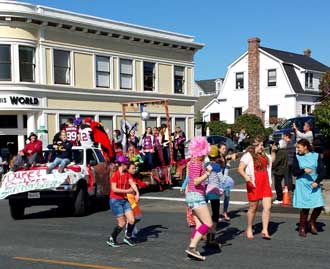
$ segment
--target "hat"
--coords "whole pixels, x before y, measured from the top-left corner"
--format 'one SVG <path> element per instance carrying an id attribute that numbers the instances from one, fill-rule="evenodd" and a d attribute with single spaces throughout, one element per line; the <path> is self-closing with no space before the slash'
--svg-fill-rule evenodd
<path id="1" fill-rule="evenodd" d="M 119 156 L 116 161 L 118 164 L 130 164 L 130 162 L 128 158 L 129 157 L 123 156 Z"/>
<path id="2" fill-rule="evenodd" d="M 202 137 L 198 136 L 200 137 L 195 137 L 190 141 L 189 148 L 189 154 L 193 157 L 202 157 L 208 155 L 209 151 L 210 153 L 211 148 L 205 137 Z"/>
<path id="3" fill-rule="evenodd" d="M 31 132 L 28 138 L 30 140 L 32 136 L 35 136 L 37 139 L 37 134 L 33 132 Z"/>
<path id="4" fill-rule="evenodd" d="M 84 120 L 85 123 L 91 123 L 92 121 L 93 120 L 89 117 L 86 117 Z"/>
<path id="5" fill-rule="evenodd" d="M 219 151 L 217 146 L 215 145 L 211 145 L 211 149 L 208 155 L 209 157 L 214 158 L 218 156 L 219 155 Z"/>
<path id="6" fill-rule="evenodd" d="M 77 126 L 81 125 L 82 121 L 82 119 L 80 118 L 75 118 L 75 121 L 74 119 L 73 124 Z"/>

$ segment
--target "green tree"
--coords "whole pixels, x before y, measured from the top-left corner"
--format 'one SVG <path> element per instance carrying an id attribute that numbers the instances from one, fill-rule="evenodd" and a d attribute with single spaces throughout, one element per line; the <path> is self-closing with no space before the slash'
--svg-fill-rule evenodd
<path id="1" fill-rule="evenodd" d="M 251 140 L 255 138 L 257 136 L 261 136 L 265 139 L 267 138 L 268 130 L 267 131 L 267 132 L 261 119 L 257 116 L 253 114 L 250 114 L 246 113 L 237 118 L 237 119 L 233 127 L 234 131 L 239 133 L 242 128 L 244 128 L 248 134 Z"/>
<path id="2" fill-rule="evenodd" d="M 323 76 L 320 82 L 320 86 L 319 86 L 321 94 L 321 103 L 317 105 L 315 110 L 314 111 L 315 118 L 316 124 L 319 127 L 320 131 L 325 137 L 330 138 L 330 73 L 328 70 Z"/>
<path id="3" fill-rule="evenodd" d="M 206 127 L 209 127 L 210 133 L 210 135 L 225 135 L 226 131 L 227 128 L 231 127 L 230 125 L 222 121 L 210 121 L 212 122 L 208 122 Z"/>

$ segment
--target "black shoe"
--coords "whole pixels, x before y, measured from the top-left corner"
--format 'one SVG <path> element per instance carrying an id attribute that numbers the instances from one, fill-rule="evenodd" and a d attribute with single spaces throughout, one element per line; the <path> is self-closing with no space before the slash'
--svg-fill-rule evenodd
<path id="1" fill-rule="evenodd" d="M 24 167 L 27 171 L 28 170 L 30 169 L 31 165 L 32 164 L 26 163 L 25 162 Z"/>
<path id="2" fill-rule="evenodd" d="M 116 240 L 117 239 L 114 239 L 111 237 L 110 236 L 106 242 L 107 244 L 108 245 L 115 248 L 119 247 L 119 245 Z"/>
<path id="3" fill-rule="evenodd" d="M 131 239 L 133 238 L 130 238 L 126 236 L 125 236 L 123 240 L 123 242 L 132 247 L 136 246 L 135 242 Z"/>
<path id="4" fill-rule="evenodd" d="M 18 165 L 14 165 L 11 169 L 11 171 L 16 172 L 19 168 L 19 166 Z"/>

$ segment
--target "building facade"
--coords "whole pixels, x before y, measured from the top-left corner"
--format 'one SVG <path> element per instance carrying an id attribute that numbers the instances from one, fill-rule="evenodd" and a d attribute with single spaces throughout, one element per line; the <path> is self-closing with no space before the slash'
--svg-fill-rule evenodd
<path id="1" fill-rule="evenodd" d="M 319 86 L 320 80 L 329 67 L 319 62 L 311 57 L 311 51 L 307 49 L 301 54 L 261 47 L 259 38 L 252 38 L 248 40 L 248 50 L 231 64 L 228 69 L 223 86 L 217 98 L 211 100 L 202 110 L 204 121 L 209 121 L 213 118 L 217 118 L 228 123 L 234 123 L 237 117 L 246 112 L 255 114 L 262 118 L 266 126 L 276 123 L 280 119 L 284 119 L 311 114 L 320 97 Z"/>
<path id="2" fill-rule="evenodd" d="M 192 138 L 194 129 L 194 105 L 197 99 L 193 94 L 194 72 L 193 55 L 204 46 L 195 42 L 193 37 L 189 36 L 65 11 L 52 8 L 11 1 L 0 1 L 0 131 L 1 149 L 10 143 L 19 149 L 23 147 L 28 134 L 43 129 L 48 130 L 48 134 L 42 137 L 44 144 L 48 143 L 59 129 L 61 124 L 69 118 L 89 116 L 102 123 L 110 131 L 119 127 L 122 116 L 121 103 L 125 102 L 151 100 L 168 100 L 172 126 L 180 126 Z M 143 132 L 146 126 L 158 126 L 165 121 L 163 107 L 147 106 L 145 110 L 149 112 L 151 118 L 146 122 L 141 120 L 139 111 L 133 109 L 127 113 L 127 120 L 139 123 L 139 133 Z"/>

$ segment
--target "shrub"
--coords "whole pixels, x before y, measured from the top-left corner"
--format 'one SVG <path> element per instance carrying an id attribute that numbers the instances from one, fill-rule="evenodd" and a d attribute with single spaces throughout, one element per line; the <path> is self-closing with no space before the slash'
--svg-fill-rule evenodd
<path id="1" fill-rule="evenodd" d="M 207 123 L 206 127 L 209 127 L 210 133 L 210 135 L 225 135 L 227 127 L 228 128 L 232 126 L 222 121 L 212 121 Z"/>
<path id="2" fill-rule="evenodd" d="M 242 128 L 244 128 L 248 134 L 250 138 L 250 140 L 253 140 L 256 136 L 260 136 L 264 138 L 265 139 L 269 137 L 266 134 L 264 126 L 262 120 L 257 116 L 253 114 L 250 114 L 246 113 L 237 118 L 237 119 L 233 127 L 234 132 L 239 133 Z"/>

